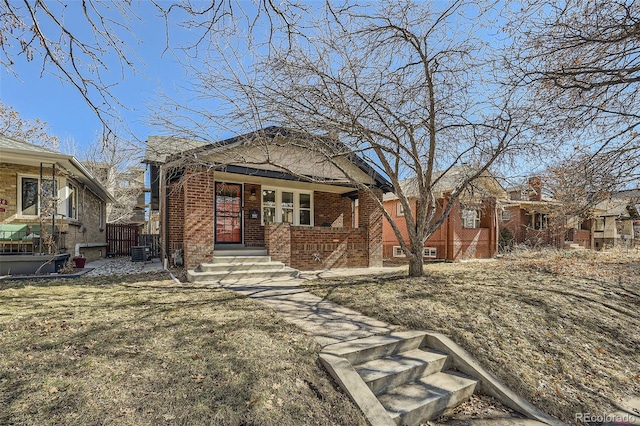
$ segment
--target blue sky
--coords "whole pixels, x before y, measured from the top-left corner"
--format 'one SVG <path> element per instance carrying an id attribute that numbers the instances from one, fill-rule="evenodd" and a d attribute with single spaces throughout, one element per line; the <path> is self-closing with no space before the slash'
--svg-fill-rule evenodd
<path id="1" fill-rule="evenodd" d="M 29 63 L 23 55 L 17 57 L 11 71 L 0 67 L 0 97 L 4 104 L 11 106 L 20 113 L 23 119 L 41 119 L 49 124 L 50 133 L 59 137 L 61 141 L 61 149 L 65 149 L 65 141 L 70 140 L 74 141 L 80 153 L 89 144 L 99 138 L 102 127 L 100 122 L 77 90 L 68 83 L 47 72 L 41 73 L 42 61 L 37 57 Z M 113 93 L 126 109 L 121 109 L 119 113 L 136 137 L 143 140 L 154 131 L 145 123 L 147 115 L 146 105 L 151 101 L 161 88 L 171 94 L 174 84 L 184 82 L 184 71 L 170 52 L 163 55 L 165 37 L 164 21 L 157 17 L 157 13 L 150 2 L 134 2 L 132 7 L 142 20 L 129 23 L 135 27 L 133 32 L 139 39 L 131 41 L 135 50 L 143 63 L 136 63 L 137 75 L 127 71 L 125 78 L 121 78 L 120 69 L 113 57 L 108 56 L 103 58 L 110 67 L 109 78 L 118 85 L 113 88 Z M 70 3 L 77 8 L 66 11 L 66 22 L 80 22 L 80 1 Z M 179 43 L 185 38 L 185 34 L 173 29 L 172 34 L 172 42 Z M 78 27 L 80 36 L 85 37 L 91 36 L 86 28 Z"/>

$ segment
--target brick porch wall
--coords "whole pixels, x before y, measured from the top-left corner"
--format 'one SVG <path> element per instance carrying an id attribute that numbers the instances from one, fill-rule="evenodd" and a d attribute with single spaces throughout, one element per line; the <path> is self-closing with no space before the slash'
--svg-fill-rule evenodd
<path id="1" fill-rule="evenodd" d="M 358 191 L 359 206 L 358 211 L 358 223 L 360 228 L 366 229 L 367 234 L 368 256 L 368 267 L 381 267 L 383 264 L 383 223 L 384 217 L 381 206 L 365 191 Z M 375 195 L 381 202 L 382 198 L 382 191 L 378 190 L 374 190 Z"/>
<path id="2" fill-rule="evenodd" d="M 209 261 L 213 258 L 214 238 L 214 173 L 209 171 L 187 170 L 183 178 L 184 206 L 184 253 L 185 267 L 191 269 L 196 267 L 201 263 Z"/>
<path id="3" fill-rule="evenodd" d="M 175 181 L 169 184 L 169 194 L 167 202 L 167 207 L 169 214 L 167 235 L 168 241 L 168 256 L 171 256 L 175 250 L 183 247 L 184 237 L 184 195 L 183 188 L 179 181 Z M 164 223 L 166 219 L 164 211 L 160 218 L 160 222 Z M 164 230 L 164 224 L 162 228 Z"/>
<path id="4" fill-rule="evenodd" d="M 287 223 L 270 223 L 265 226 L 265 236 L 264 234 L 266 248 L 272 260 L 283 262 L 286 266 L 291 266 L 291 225 Z"/>
<path id="5" fill-rule="evenodd" d="M 339 194 L 315 191 L 314 194 L 314 222 L 315 226 L 323 226 L 336 228 L 340 228 L 344 227 L 348 228 L 352 228 L 352 200 Z"/>
<path id="6" fill-rule="evenodd" d="M 273 260 L 280 261 L 293 268 L 301 270 L 312 270 L 345 267 L 368 267 L 367 230 L 363 228 L 342 228 L 320 227 L 292 226 L 286 223 L 268 224 L 265 228 L 265 238 L 269 254 Z"/>

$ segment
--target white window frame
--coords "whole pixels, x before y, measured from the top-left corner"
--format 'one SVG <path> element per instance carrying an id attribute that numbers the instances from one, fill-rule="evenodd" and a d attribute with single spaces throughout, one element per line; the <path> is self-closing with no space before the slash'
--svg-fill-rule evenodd
<path id="1" fill-rule="evenodd" d="M 406 257 L 406 255 L 402 249 L 402 247 L 400 246 L 393 246 L 393 257 Z"/>
<path id="2" fill-rule="evenodd" d="M 597 217 L 595 218 L 594 219 L 594 232 L 604 232 L 605 230 L 606 219 L 603 217 Z M 600 224 L 601 224 L 601 226 L 597 226 Z"/>
<path id="3" fill-rule="evenodd" d="M 66 214 L 67 218 L 75 221 L 79 221 L 79 187 L 74 183 L 70 181 L 67 181 L 68 192 L 66 195 L 65 206 L 66 204 Z M 73 199 L 75 206 L 75 215 L 73 215 L 73 209 L 70 204 Z"/>
<path id="4" fill-rule="evenodd" d="M 434 247 L 424 247 L 423 250 L 423 257 L 426 258 L 437 258 L 437 249 Z"/>
<path id="5" fill-rule="evenodd" d="M 399 201 L 397 201 L 396 206 L 396 215 L 397 217 L 401 217 L 404 216 L 404 208 L 401 202 Z"/>
<path id="6" fill-rule="evenodd" d="M 19 218 L 31 219 L 40 217 L 41 207 L 40 202 L 41 200 L 40 193 L 42 185 L 42 181 L 39 175 L 31 174 L 18 174 L 17 177 L 16 217 Z M 22 182 L 23 178 L 31 179 L 35 179 L 38 181 L 37 208 L 37 215 L 23 214 L 22 205 Z M 55 177 L 55 183 L 57 190 L 57 198 L 56 215 L 66 215 L 67 205 L 67 191 L 64 189 L 67 188 L 67 180 L 63 177 Z"/>
<path id="7" fill-rule="evenodd" d="M 504 221 L 510 221 L 511 219 L 511 212 L 508 210 L 503 210 L 501 213 L 501 220 Z"/>
<path id="8" fill-rule="evenodd" d="M 476 229 L 480 228 L 480 215 L 477 209 L 463 209 L 461 213 L 462 219 L 462 224 L 463 228 L 470 229 Z M 468 226 L 471 219 L 473 222 L 473 226 Z M 468 215 L 473 212 L 474 217 L 472 218 Z"/>
<path id="9" fill-rule="evenodd" d="M 282 193 L 285 192 L 293 193 L 294 200 L 293 213 L 293 221 L 292 226 L 303 226 L 314 227 L 314 191 L 301 190 L 286 188 L 262 186 L 260 197 L 261 205 L 260 209 L 261 215 L 261 224 L 265 226 L 264 217 L 264 196 L 263 191 L 275 191 L 275 216 L 274 223 L 282 223 Z M 300 210 L 310 210 L 310 224 L 300 224 Z M 306 194 L 310 196 L 310 208 L 300 208 L 300 194 Z"/>
<path id="10" fill-rule="evenodd" d="M 17 198 L 16 213 L 17 217 L 24 218 L 35 218 L 39 217 L 40 211 L 40 190 L 41 184 L 39 176 L 35 175 L 20 174 L 18 175 L 17 190 Z M 22 207 L 23 179 L 33 179 L 37 180 L 38 185 L 37 194 L 37 213 L 34 215 L 28 214 L 24 214 Z"/>

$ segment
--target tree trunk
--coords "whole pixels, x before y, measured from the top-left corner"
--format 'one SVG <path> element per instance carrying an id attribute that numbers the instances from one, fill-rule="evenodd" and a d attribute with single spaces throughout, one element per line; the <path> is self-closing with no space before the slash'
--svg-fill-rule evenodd
<path id="1" fill-rule="evenodd" d="M 409 277 L 418 277 L 423 276 L 424 271 L 423 264 L 422 250 L 420 250 L 420 254 L 412 253 L 409 260 Z"/>

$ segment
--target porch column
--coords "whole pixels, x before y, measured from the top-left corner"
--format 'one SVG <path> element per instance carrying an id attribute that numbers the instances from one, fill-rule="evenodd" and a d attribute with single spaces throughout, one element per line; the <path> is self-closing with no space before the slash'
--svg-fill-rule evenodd
<path id="1" fill-rule="evenodd" d="M 214 244 L 214 199 L 215 193 L 213 172 L 204 170 L 186 170 L 182 180 L 184 196 L 184 260 L 186 269 L 194 269 L 201 263 L 212 260 Z"/>
<path id="2" fill-rule="evenodd" d="M 367 192 L 361 190 L 358 193 L 358 227 L 367 229 L 368 263 L 368 267 L 379 267 L 383 266 L 383 222 L 384 218 L 381 205 Z M 373 189 L 374 195 L 381 203 L 382 197 L 382 191 L 377 189 Z"/>

